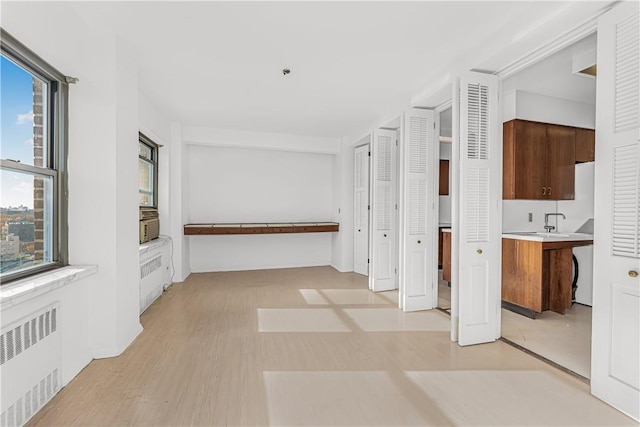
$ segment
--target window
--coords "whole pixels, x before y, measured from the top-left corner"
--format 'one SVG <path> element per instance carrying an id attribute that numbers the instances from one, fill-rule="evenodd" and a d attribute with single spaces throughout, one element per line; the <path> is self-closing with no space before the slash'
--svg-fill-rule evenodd
<path id="1" fill-rule="evenodd" d="M 157 194 L 158 170 L 157 165 L 158 145 L 145 136 L 141 132 L 139 135 L 139 203 L 140 207 L 157 208 Z"/>
<path id="2" fill-rule="evenodd" d="M 0 249 L 0 282 L 5 283 L 18 278 L 66 265 L 67 261 L 67 245 L 66 156 L 67 84 L 64 76 L 0 28 L 1 33 L 0 82 L 0 178 L 1 182 L 0 205 L 0 224 L 1 228 Z"/>

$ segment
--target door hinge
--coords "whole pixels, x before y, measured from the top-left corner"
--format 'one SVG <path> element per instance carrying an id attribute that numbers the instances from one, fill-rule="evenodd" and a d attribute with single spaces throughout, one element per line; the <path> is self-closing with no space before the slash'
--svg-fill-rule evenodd
<path id="1" fill-rule="evenodd" d="M 395 210 L 399 209 L 398 208 L 398 206 L 396 203 L 395 205 Z"/>
<path id="2" fill-rule="evenodd" d="M 394 268 L 394 274 L 397 274 L 397 268 Z"/>
<path id="3" fill-rule="evenodd" d="M 367 261 L 368 265 L 370 263 L 370 259 L 368 259 Z"/>
<path id="4" fill-rule="evenodd" d="M 370 210 L 370 205 L 368 205 L 367 208 L 367 210 Z"/>
<path id="5" fill-rule="evenodd" d="M 368 154 L 369 158 L 371 156 L 371 152 L 369 150 Z"/>
<path id="6" fill-rule="evenodd" d="M 434 130 L 436 128 L 436 124 L 434 120 L 433 125 Z"/>

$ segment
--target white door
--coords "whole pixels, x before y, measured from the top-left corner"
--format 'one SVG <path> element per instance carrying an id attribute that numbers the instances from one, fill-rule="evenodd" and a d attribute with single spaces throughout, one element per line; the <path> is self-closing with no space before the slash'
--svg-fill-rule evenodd
<path id="1" fill-rule="evenodd" d="M 369 288 L 375 292 L 396 289 L 395 271 L 396 251 L 396 195 L 396 132 L 387 130 L 375 130 L 372 135 L 371 152 L 371 165 L 372 165 L 370 198 L 371 202 L 370 229 L 370 262 L 371 268 L 369 276 Z"/>
<path id="2" fill-rule="evenodd" d="M 364 275 L 368 275 L 369 251 L 369 144 L 355 148 L 354 159 L 354 210 L 355 214 L 354 223 L 354 272 Z"/>
<path id="3" fill-rule="evenodd" d="M 640 420 L 640 276 L 640 152 L 640 16 L 638 2 L 625 2 L 601 17 L 598 23 L 597 61 L 598 65 L 597 90 L 595 188 L 594 271 L 592 325 L 592 362 L 591 383 L 592 393 L 633 418 Z"/>
<path id="4" fill-rule="evenodd" d="M 412 109 L 405 112 L 403 122 L 402 141 L 400 145 L 400 197 L 399 201 L 400 237 L 400 284 L 401 308 L 405 311 L 412 311 L 432 309 L 437 301 L 437 247 L 438 239 L 435 207 L 436 179 L 437 142 L 434 110 Z"/>
<path id="5" fill-rule="evenodd" d="M 459 176 L 455 207 L 459 210 L 455 216 L 458 222 L 454 225 L 452 238 L 457 239 L 458 321 L 458 341 L 461 346 L 494 341 L 500 336 L 501 264 L 502 135 L 501 116 L 498 98 L 498 80 L 496 76 L 469 71 L 460 78 L 459 118 L 459 146 L 456 152 L 459 156 L 457 172 Z"/>

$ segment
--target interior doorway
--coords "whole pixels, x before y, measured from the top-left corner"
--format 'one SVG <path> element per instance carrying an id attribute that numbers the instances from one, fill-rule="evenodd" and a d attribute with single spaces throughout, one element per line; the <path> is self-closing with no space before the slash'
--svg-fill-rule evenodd
<path id="1" fill-rule="evenodd" d="M 370 145 L 366 137 L 366 143 L 358 146 L 354 149 L 354 251 L 354 272 L 365 276 L 369 276 L 369 195 L 370 187 L 369 183 L 370 157 Z"/>
<path id="2" fill-rule="evenodd" d="M 543 282 L 538 301 L 513 294 L 509 284 L 517 275 L 520 287 L 532 287 L 534 283 L 523 279 L 532 277 L 526 269 L 532 267 L 524 265 L 510 255 L 512 246 L 518 245 L 519 250 L 539 244 L 545 248 L 545 237 L 538 233 L 547 232 L 550 240 L 563 241 L 562 234 L 570 241 L 576 232 L 593 235 L 594 201 L 595 138 L 596 82 L 595 70 L 596 50 L 595 33 L 502 81 L 503 122 L 506 129 L 516 129 L 509 136 L 505 133 L 505 148 L 508 143 L 506 138 L 514 138 L 516 150 L 523 150 L 527 143 L 540 154 L 540 147 L 545 144 L 542 156 L 535 159 L 533 152 L 528 154 L 530 163 L 525 170 L 513 170 L 514 175 L 525 174 L 528 182 L 541 187 L 540 192 L 525 194 L 528 190 L 513 183 L 507 175 L 509 167 L 524 167 L 512 162 L 518 155 L 505 149 L 503 185 L 503 233 L 502 337 L 559 365 L 586 378 L 590 378 L 591 362 L 591 314 L 593 279 L 593 245 L 573 247 L 573 257 L 565 257 L 564 266 L 543 263 L 543 278 L 561 268 L 570 268 L 575 287 L 571 292 L 570 299 L 563 309 L 554 311 L 549 303 L 550 294 L 544 292 L 549 283 Z M 561 143 L 571 147 L 571 161 L 563 164 L 557 153 Z M 571 138 L 563 140 L 556 138 L 552 132 L 561 132 Z M 572 284 L 562 283 L 566 294 Z M 566 186 L 567 191 L 558 191 L 559 186 Z"/>
<path id="3" fill-rule="evenodd" d="M 450 191 L 451 175 L 452 131 L 452 108 L 450 107 L 440 112 L 439 153 L 438 194 L 438 296 L 437 307 L 450 313 L 451 307 L 451 193 Z"/>

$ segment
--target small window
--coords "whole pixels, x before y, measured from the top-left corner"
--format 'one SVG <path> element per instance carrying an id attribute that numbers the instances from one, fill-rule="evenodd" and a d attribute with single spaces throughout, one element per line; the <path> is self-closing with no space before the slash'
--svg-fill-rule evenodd
<path id="1" fill-rule="evenodd" d="M 157 193 L 158 171 L 158 145 L 141 133 L 139 135 L 139 203 L 140 207 L 146 207 L 157 208 Z"/>
<path id="2" fill-rule="evenodd" d="M 0 282 L 4 283 L 13 280 L 67 264 L 67 202 L 65 197 L 66 189 L 66 142 L 67 84 L 64 76 L 4 31 L 1 30 L 0 77 L 0 129 L 0 178 L 1 182 L 0 203 L 0 224 L 1 228 L 0 247 Z"/>

